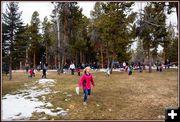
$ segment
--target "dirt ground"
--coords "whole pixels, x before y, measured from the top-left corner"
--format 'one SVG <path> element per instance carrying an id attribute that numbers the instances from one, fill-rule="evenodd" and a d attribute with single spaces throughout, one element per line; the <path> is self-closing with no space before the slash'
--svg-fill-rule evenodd
<path id="1" fill-rule="evenodd" d="M 68 110 L 68 115 L 63 117 L 59 116 L 52 116 L 46 115 L 42 113 L 38 113 L 34 112 L 32 117 L 29 119 L 37 120 L 41 117 L 45 117 L 49 120 L 57 120 L 61 119 L 65 120 L 69 119 L 78 120 L 88 120 L 86 119 L 97 120 L 101 119 L 104 120 L 164 120 L 165 107 L 176 107 L 178 104 L 178 97 L 177 99 L 178 91 L 178 74 L 177 69 L 169 69 L 162 72 L 158 72 L 154 71 L 151 73 L 146 72 L 141 73 L 134 71 L 132 76 L 128 76 L 127 72 L 113 72 L 113 74 L 108 77 L 102 72 L 92 72 L 95 82 L 96 86 L 92 90 L 92 94 L 88 98 L 87 107 L 83 106 L 83 93 L 81 89 L 80 95 L 76 95 L 75 88 L 76 87 L 80 77 L 76 74 L 73 76 L 69 74 L 63 74 L 59 75 L 55 72 L 48 72 L 47 78 L 56 80 L 55 86 L 50 88 L 54 91 L 58 91 L 59 92 L 46 95 L 46 101 L 50 102 L 56 107 L 62 107 Z M 28 77 L 24 72 L 17 72 L 13 74 L 13 80 L 9 81 L 7 76 L 3 75 L 3 95 L 10 93 L 19 89 L 23 89 L 25 83 L 30 85 L 28 86 L 33 86 L 33 82 L 41 78 L 42 72 L 38 72 L 35 78 L 29 80 Z M 71 94 L 73 96 L 67 96 L 67 94 Z M 39 97 L 40 101 L 43 98 Z"/>

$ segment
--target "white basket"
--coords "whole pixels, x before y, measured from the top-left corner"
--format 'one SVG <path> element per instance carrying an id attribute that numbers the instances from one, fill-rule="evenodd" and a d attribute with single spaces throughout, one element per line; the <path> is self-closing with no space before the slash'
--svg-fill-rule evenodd
<path id="1" fill-rule="evenodd" d="M 79 95 L 79 87 L 76 87 L 75 90 L 77 95 Z"/>

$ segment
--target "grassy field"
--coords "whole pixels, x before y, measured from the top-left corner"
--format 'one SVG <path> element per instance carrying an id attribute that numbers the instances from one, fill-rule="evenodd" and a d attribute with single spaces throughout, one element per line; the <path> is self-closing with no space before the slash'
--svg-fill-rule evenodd
<path id="1" fill-rule="evenodd" d="M 56 83 L 54 87 L 50 87 L 54 91 L 58 91 L 58 93 L 53 93 L 45 96 L 47 101 L 52 103 L 56 107 L 62 107 L 69 110 L 68 115 L 63 117 L 59 116 L 54 117 L 46 115 L 42 113 L 33 113 L 32 120 L 36 120 L 41 117 L 45 116 L 49 120 L 69 119 L 78 120 L 90 119 L 97 120 L 101 119 L 116 120 L 130 120 L 134 119 L 145 120 L 158 120 L 164 119 L 165 107 L 175 107 L 179 104 L 177 103 L 178 99 L 177 97 L 178 89 L 178 77 L 177 70 L 172 70 L 171 69 L 161 72 L 152 71 L 154 73 L 142 72 L 144 73 L 134 72 L 132 76 L 128 76 L 126 72 L 114 72 L 110 77 L 106 77 L 104 73 L 100 72 L 92 72 L 95 82 L 96 86 L 92 90 L 92 95 L 88 99 L 87 107 L 83 106 L 83 95 L 81 89 L 80 95 L 76 95 L 75 90 L 80 77 L 76 74 L 73 76 L 69 74 L 65 75 L 66 74 L 57 75 L 56 72 L 48 72 L 47 78 L 51 79 L 55 79 Z M 18 73 L 13 73 L 13 80 L 9 81 L 7 76 L 3 76 L 3 95 L 23 88 L 24 83 L 31 85 L 33 85 L 33 82 L 41 78 L 41 72 L 37 73 L 35 78 L 29 80 L 25 73 L 20 73 L 16 72 Z M 71 94 L 73 96 L 68 97 L 67 94 Z M 41 97 L 38 98 L 41 100 Z"/>

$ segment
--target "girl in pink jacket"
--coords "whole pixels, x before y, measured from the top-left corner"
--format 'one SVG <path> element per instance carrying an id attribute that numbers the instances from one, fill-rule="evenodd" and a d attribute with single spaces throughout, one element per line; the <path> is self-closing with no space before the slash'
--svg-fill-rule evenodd
<path id="1" fill-rule="evenodd" d="M 83 87 L 82 88 L 84 92 L 84 103 L 82 104 L 87 105 L 87 99 L 88 95 L 92 94 L 91 93 L 91 83 L 94 87 L 95 86 L 93 77 L 91 73 L 90 72 L 91 68 L 90 67 L 86 67 L 84 70 L 84 74 L 80 79 L 79 83 L 79 87 Z"/>

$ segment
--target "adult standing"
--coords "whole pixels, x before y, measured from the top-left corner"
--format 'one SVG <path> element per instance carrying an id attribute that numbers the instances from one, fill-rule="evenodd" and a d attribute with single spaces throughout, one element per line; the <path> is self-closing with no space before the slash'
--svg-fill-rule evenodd
<path id="1" fill-rule="evenodd" d="M 43 67 L 43 73 L 42 78 L 46 78 L 47 69 L 48 65 L 46 62 Z"/>
<path id="2" fill-rule="evenodd" d="M 85 68 L 85 64 L 83 62 L 81 65 L 81 69 L 84 69 Z"/>
<path id="3" fill-rule="evenodd" d="M 68 71 L 68 64 L 66 62 L 63 68 L 65 75 Z"/>
<path id="4" fill-rule="evenodd" d="M 25 67 L 26 69 L 26 74 L 28 74 L 29 66 L 29 64 L 27 62 Z"/>
<path id="5" fill-rule="evenodd" d="M 164 64 L 165 66 L 165 70 L 167 68 L 168 64 L 168 60 L 169 59 L 165 60 Z"/>
<path id="6" fill-rule="evenodd" d="M 72 61 L 69 68 L 71 71 L 71 75 L 74 75 L 75 66 L 73 62 Z"/>

